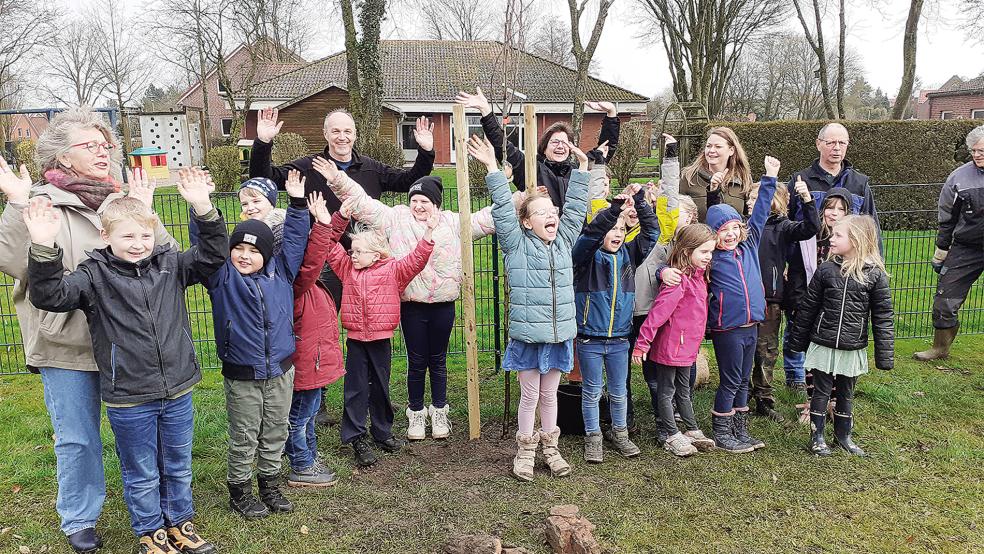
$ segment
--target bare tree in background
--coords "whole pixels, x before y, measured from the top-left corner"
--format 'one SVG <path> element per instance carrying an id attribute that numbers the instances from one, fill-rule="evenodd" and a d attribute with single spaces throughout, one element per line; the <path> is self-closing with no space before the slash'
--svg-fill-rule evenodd
<path id="1" fill-rule="evenodd" d="M 906 22 L 903 46 L 903 73 L 902 78 L 892 111 L 892 119 L 902 119 L 911 101 L 916 69 L 916 54 L 918 38 L 918 27 L 924 4 L 924 0 L 911 0 Z M 978 12 L 979 16 L 984 17 L 982 13 Z M 983 1 L 980 8 L 984 8 Z"/>
<path id="2" fill-rule="evenodd" d="M 970 42 L 977 45 L 984 45 L 984 8 L 984 0 L 959 0 L 956 6 L 959 14 L 959 18 L 958 27 L 963 31 Z"/>
<path id="3" fill-rule="evenodd" d="M 782 0 L 635 0 L 643 26 L 643 34 L 663 45 L 669 61 L 674 95 L 680 101 L 698 101 L 707 107 L 709 116 L 714 117 L 721 111 L 732 74 L 745 47 L 783 22 L 787 12 L 786 3 Z"/>
<path id="4" fill-rule="evenodd" d="M 839 0 L 839 37 L 838 54 L 836 60 L 837 68 L 837 79 L 833 81 L 834 92 L 831 94 L 831 80 L 829 76 L 829 68 L 830 62 L 825 44 L 822 26 L 825 7 L 825 0 L 811 0 L 812 14 L 812 21 L 808 21 L 803 5 L 805 0 L 793 0 L 793 4 L 807 40 L 814 53 L 817 63 L 823 103 L 827 118 L 834 119 L 843 117 L 844 70 L 845 58 L 846 20 L 844 0 Z"/>
<path id="5" fill-rule="evenodd" d="M 572 69 L 576 66 L 572 50 L 571 36 L 569 23 L 556 16 L 551 16 L 540 24 L 531 42 L 530 53 L 549 60 L 555 63 Z"/>
<path id="6" fill-rule="evenodd" d="M 427 37 L 436 40 L 447 40 L 470 41 L 487 40 L 494 37 L 497 26 L 492 8 L 495 4 L 484 0 L 426 0 L 418 7 L 424 20 Z"/>
<path id="7" fill-rule="evenodd" d="M 602 34 L 609 9 L 615 0 L 598 0 L 598 11 L 596 15 L 586 45 L 581 38 L 580 29 L 585 10 L 589 0 L 568 0 L 568 6 L 570 15 L 572 51 L 575 61 L 574 112 L 572 118 L 573 141 L 579 144 L 583 119 L 589 68 Z"/>
<path id="8" fill-rule="evenodd" d="M 58 42 L 49 50 L 45 65 L 46 82 L 45 90 L 56 101 L 69 105 L 94 105 L 107 86 L 106 78 L 99 64 L 100 38 L 87 23 L 75 21 L 70 23 L 60 34 Z"/>
<path id="9" fill-rule="evenodd" d="M 58 11 L 45 0 L 0 0 L 0 27 L 3 31 L 0 35 L 0 106 L 5 107 L 22 91 L 23 80 L 16 77 L 25 64 L 33 60 L 42 52 L 53 45 L 58 32 L 57 25 Z"/>
<path id="10" fill-rule="evenodd" d="M 386 0 L 339 0 L 341 8 L 345 39 L 348 79 L 349 107 L 355 119 L 359 133 L 357 142 L 360 147 L 378 142 L 383 90 L 380 45 L 380 33 L 382 22 L 385 17 L 387 5 Z"/>

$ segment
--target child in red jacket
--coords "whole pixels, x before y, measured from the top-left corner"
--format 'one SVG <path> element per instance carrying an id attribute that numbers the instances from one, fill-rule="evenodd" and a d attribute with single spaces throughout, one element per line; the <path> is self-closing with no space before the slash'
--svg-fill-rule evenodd
<path id="1" fill-rule="evenodd" d="M 391 338 L 400 321 L 400 296 L 412 279 L 423 270 L 433 250 L 432 231 L 441 222 L 436 210 L 427 221 L 427 229 L 413 251 L 397 261 L 390 257 L 387 239 L 376 231 L 364 231 L 351 234 L 351 250 L 348 254 L 338 242 L 348 225 L 353 205 L 352 199 L 347 199 L 332 217 L 328 263 L 343 282 L 341 314 L 342 326 L 347 330 L 344 393 L 344 412 L 341 429 L 341 442 L 352 444 L 357 464 L 364 467 L 374 464 L 377 460 L 366 435 L 367 411 L 371 418 L 371 432 L 376 445 L 389 452 L 396 452 L 404 445 L 403 441 L 395 438 L 391 431 L 394 416 L 389 396 L 389 385 L 391 362 Z"/>
<path id="2" fill-rule="evenodd" d="M 319 278 L 331 245 L 331 215 L 321 194 L 316 192 L 308 197 L 309 210 L 316 220 L 310 234 L 302 265 L 293 284 L 294 300 L 294 331 L 296 338 L 296 348 L 293 358 L 295 373 L 292 401 L 288 420 L 289 434 L 285 448 L 290 464 L 288 486 L 328 487 L 337 481 L 335 473 L 318 460 L 315 420 L 323 399 L 322 391 L 325 386 L 335 382 L 345 373 L 337 319 L 337 310 L 331 295 Z"/>

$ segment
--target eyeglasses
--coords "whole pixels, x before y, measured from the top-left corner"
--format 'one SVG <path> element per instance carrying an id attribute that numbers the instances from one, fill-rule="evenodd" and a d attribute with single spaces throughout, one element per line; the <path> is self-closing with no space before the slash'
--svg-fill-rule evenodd
<path id="1" fill-rule="evenodd" d="M 550 139 L 552 140 L 548 141 L 548 145 L 553 146 L 555 146 L 563 144 L 567 144 L 567 141 L 562 139 Z"/>
<path id="2" fill-rule="evenodd" d="M 822 140 L 820 141 L 828 147 L 838 147 L 845 148 L 849 145 L 849 141 L 831 140 Z"/>
<path id="3" fill-rule="evenodd" d="M 83 147 L 91 153 L 96 154 L 100 148 L 104 149 L 107 153 L 111 153 L 115 149 L 115 145 L 109 142 L 104 142 L 90 141 L 88 142 L 75 144 L 71 145 L 72 148 L 77 147 Z"/>
<path id="4" fill-rule="evenodd" d="M 530 212 L 530 216 L 536 216 L 541 217 L 549 215 L 555 215 L 555 216 L 559 214 L 559 208 L 555 207 L 547 208 L 534 211 Z"/>
<path id="5" fill-rule="evenodd" d="M 971 149 L 970 151 L 972 155 L 976 156 L 979 155 L 984 155 L 984 149 Z"/>
<path id="6" fill-rule="evenodd" d="M 352 257 L 360 256 L 368 254 L 372 254 L 375 252 L 371 251 L 367 251 L 354 249 L 349 251 L 349 255 Z"/>

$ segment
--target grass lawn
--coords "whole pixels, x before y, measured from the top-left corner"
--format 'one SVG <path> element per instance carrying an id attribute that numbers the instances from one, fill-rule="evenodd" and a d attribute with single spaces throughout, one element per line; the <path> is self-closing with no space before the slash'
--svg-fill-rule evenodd
<path id="1" fill-rule="evenodd" d="M 979 407 L 984 387 L 984 340 L 969 335 L 959 339 L 947 365 L 911 362 L 910 353 L 925 346 L 925 341 L 900 341 L 895 372 L 874 372 L 861 378 L 856 392 L 857 440 L 871 456 L 853 460 L 840 451 L 827 460 L 805 454 L 806 430 L 796 424 L 778 425 L 755 418 L 752 430 L 770 446 L 751 455 L 703 454 L 680 461 L 655 448 L 647 391 L 636 371 L 636 412 L 642 425 L 638 440 L 644 454 L 628 461 L 610 453 L 604 465 L 588 466 L 580 460 L 580 438 L 563 438 L 562 450 L 576 468 L 573 477 L 554 480 L 541 467 L 533 484 L 522 484 L 508 477 L 514 441 L 501 439 L 502 381 L 498 376 L 482 383 L 483 439 L 472 442 L 466 440 L 465 379 L 460 360 L 452 361 L 451 396 L 455 429 L 452 441 L 417 443 L 404 454 L 383 456 L 382 462 L 368 471 L 354 471 L 349 452 L 340 446 L 336 428 L 320 432 L 320 449 L 342 478 L 339 484 L 327 491 L 289 491 L 297 512 L 248 524 L 228 511 L 224 484 L 226 437 L 221 376 L 210 370 L 194 395 L 197 412 L 194 452 L 195 492 L 200 530 L 226 553 L 382 553 L 437 552 L 451 535 L 485 531 L 537 553 L 546 553 L 541 527 L 550 506 L 574 502 L 597 527 L 596 536 L 613 552 L 984 552 L 984 486 L 980 469 L 984 461 L 984 424 Z M 15 552 L 21 544 L 36 552 L 69 552 L 56 526 L 52 430 L 43 405 L 40 381 L 36 376 L 0 376 L 0 506 L 0 552 Z M 102 424 L 109 495 L 99 527 L 108 542 L 105 552 L 130 552 L 133 542 L 120 487 L 119 470 L 108 424 Z M 708 412 L 714 389 L 705 387 L 695 397 L 701 428 L 709 432 Z M 401 411 L 406 402 L 405 369 L 395 366 L 392 387 L 394 402 Z M 340 412 L 340 386 L 334 386 L 329 404 L 333 412 Z M 793 398 L 783 391 L 779 400 L 791 420 Z M 398 415 L 395 432 L 405 431 L 405 419 Z"/>

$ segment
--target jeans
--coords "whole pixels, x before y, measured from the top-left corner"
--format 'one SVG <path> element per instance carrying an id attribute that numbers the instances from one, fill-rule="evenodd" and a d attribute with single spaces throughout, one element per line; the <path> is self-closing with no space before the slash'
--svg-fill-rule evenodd
<path id="1" fill-rule="evenodd" d="M 582 411 L 585 433 L 600 432 L 600 421 L 599 404 L 604 384 L 603 376 L 607 374 L 607 380 L 613 428 L 622 429 L 626 428 L 627 409 L 626 392 L 627 368 L 629 352 L 629 341 L 625 338 L 601 339 L 579 339 L 577 341 L 577 351 L 582 377 Z"/>
<path id="2" fill-rule="evenodd" d="M 178 526 L 194 516 L 191 487 L 192 479 L 192 444 L 194 424 L 192 397 L 190 392 L 172 400 L 155 400 L 131 407 L 107 407 L 107 415 L 116 438 L 116 450 L 119 458 L 124 497 L 131 520 L 131 527 L 137 536 L 148 534 L 163 527 Z"/>
<path id="3" fill-rule="evenodd" d="M 718 366 L 720 382 L 715 397 L 713 411 L 719 415 L 731 415 L 733 410 L 748 408 L 749 382 L 752 369 L 757 338 L 757 326 L 752 325 L 719 332 L 712 332 L 711 337 Z"/>
<path id="4" fill-rule="evenodd" d="M 804 367 L 805 353 L 791 350 L 786 347 L 788 341 L 790 328 L 791 315 L 787 315 L 787 324 L 784 331 L 783 338 L 783 361 L 787 384 L 800 383 L 805 383 L 806 379 L 805 371 Z"/>
<path id="5" fill-rule="evenodd" d="M 407 379 L 409 408 L 414 411 L 421 411 L 424 407 L 425 379 L 429 368 L 431 389 L 431 403 L 437 408 L 443 408 L 447 403 L 447 369 L 446 362 L 448 346 L 455 319 L 455 302 L 437 303 L 401 302 L 401 325 L 408 358 L 408 368 Z"/>
<path id="6" fill-rule="evenodd" d="M 287 455 L 292 469 L 299 471 L 311 467 L 317 459 L 317 443 L 315 419 L 321 405 L 321 397 L 322 389 L 313 389 L 309 390 L 294 390 L 288 420 L 288 438 L 285 444 L 285 451 Z"/>
<path id="7" fill-rule="evenodd" d="M 351 339 L 346 340 L 346 372 L 343 385 L 344 409 L 340 432 L 342 444 L 350 443 L 366 434 L 368 416 L 371 435 L 378 441 L 386 441 L 393 437 L 392 430 L 394 415 L 389 393 L 392 348 L 391 340 L 387 338 L 368 342 Z"/>
<path id="8" fill-rule="evenodd" d="M 100 376 L 98 372 L 93 372 L 53 368 L 40 368 L 46 406 L 55 435 L 54 449 L 58 487 L 56 509 L 61 519 L 60 527 L 63 533 L 69 535 L 86 528 L 94 528 L 101 512 L 106 495 L 100 431 L 101 408 L 100 397 Z"/>
<path id="9" fill-rule="evenodd" d="M 225 378 L 224 383 L 229 433 L 229 445 L 227 455 L 227 479 L 229 483 L 240 484 L 252 480 L 252 467 L 255 458 L 257 473 L 263 477 L 278 475 L 281 470 L 284 447 L 288 434 L 288 424 L 295 371 L 291 368 L 282 375 L 268 379 L 254 380 L 238 380 Z"/>
<path id="10" fill-rule="evenodd" d="M 654 363 L 644 366 L 644 372 L 647 383 L 654 391 L 654 401 L 657 417 L 658 436 L 664 440 L 669 437 L 679 432 L 674 417 L 674 399 L 678 411 L 687 431 L 698 430 L 691 399 L 691 366 L 675 367 Z"/>

